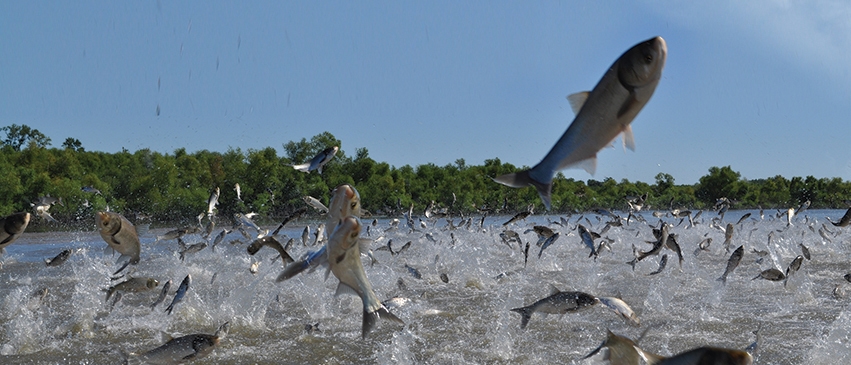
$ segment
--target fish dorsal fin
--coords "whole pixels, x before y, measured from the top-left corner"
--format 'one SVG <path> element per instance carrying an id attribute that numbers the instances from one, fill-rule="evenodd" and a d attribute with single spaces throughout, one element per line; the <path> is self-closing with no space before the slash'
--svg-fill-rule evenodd
<path id="1" fill-rule="evenodd" d="M 357 296 L 359 296 L 359 294 L 355 289 L 348 285 L 342 282 L 340 282 L 335 292 L 335 297 L 340 295 L 343 294 L 349 294 Z"/>
<path id="2" fill-rule="evenodd" d="M 160 334 L 160 341 L 164 343 L 172 340 L 173 338 L 174 337 L 169 334 L 161 331 Z"/>
<path id="3" fill-rule="evenodd" d="M 586 91 L 575 93 L 567 96 L 567 100 L 568 100 L 574 113 L 579 115 L 579 112 L 589 96 L 590 92 Z"/>
<path id="4" fill-rule="evenodd" d="M 558 293 L 562 291 L 553 284 L 550 284 L 550 295 L 553 295 Z"/>
<path id="5" fill-rule="evenodd" d="M 635 151 L 635 142 L 633 133 L 631 127 L 631 125 L 627 124 L 623 130 L 623 137 L 622 135 L 624 147 L 627 148 L 632 151 Z"/>

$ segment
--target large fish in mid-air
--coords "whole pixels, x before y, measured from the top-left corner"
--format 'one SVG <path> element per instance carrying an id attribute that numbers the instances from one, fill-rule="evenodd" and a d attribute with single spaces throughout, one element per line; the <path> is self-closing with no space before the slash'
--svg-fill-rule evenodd
<path id="1" fill-rule="evenodd" d="M 363 305 L 362 338 L 366 336 L 374 327 L 380 317 L 404 324 L 400 319 L 387 310 L 375 294 L 369 281 L 365 274 L 360 256 L 361 250 L 359 237 L 361 229 L 361 223 L 356 217 L 350 216 L 343 219 L 337 227 L 329 240 L 327 245 L 328 259 L 332 273 L 340 280 L 337 290 L 337 294 L 345 292 L 354 292 L 362 299 Z"/>
<path id="2" fill-rule="evenodd" d="M 298 165 L 291 165 L 296 170 L 309 173 L 310 171 L 317 170 L 320 175 L 322 173 L 322 169 L 335 155 L 338 152 L 339 148 L 338 146 L 334 146 L 325 149 L 315 156 L 310 162 Z"/>
<path id="3" fill-rule="evenodd" d="M 26 212 L 18 212 L 2 218 L 0 218 L 0 226 L 3 228 L 0 231 L 0 253 L 3 253 L 5 247 L 13 243 L 25 230 L 31 218 L 31 214 Z"/>
<path id="4" fill-rule="evenodd" d="M 129 264 L 136 265 L 140 260 L 141 245 L 134 225 L 121 215 L 113 212 L 99 212 L 95 214 L 97 226 L 100 234 L 109 247 L 121 254 L 117 262 L 126 261 L 116 273 L 120 272 Z"/>
<path id="5" fill-rule="evenodd" d="M 667 54 L 666 42 L 660 37 L 655 37 L 632 47 L 615 61 L 592 91 L 579 93 L 568 96 L 571 106 L 577 114 L 573 122 L 541 162 L 529 170 L 499 176 L 493 179 L 498 183 L 517 188 L 531 186 L 535 186 L 547 209 L 551 208 L 551 197 L 552 179 L 559 170 L 574 166 L 581 166 L 592 175 L 596 169 L 596 157 L 599 150 L 608 145 L 622 132 L 626 147 L 634 151 L 635 145 L 630 123 L 651 97 L 661 77 Z"/>

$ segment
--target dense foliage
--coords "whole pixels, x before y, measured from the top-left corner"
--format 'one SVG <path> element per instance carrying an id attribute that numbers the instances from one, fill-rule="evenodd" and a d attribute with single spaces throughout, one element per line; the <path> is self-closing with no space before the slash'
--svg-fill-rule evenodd
<path id="1" fill-rule="evenodd" d="M 286 156 L 279 156 L 274 148 L 255 150 L 230 149 L 223 153 L 204 150 L 190 153 L 181 148 L 168 155 L 146 149 L 113 153 L 86 151 L 78 140 L 68 137 L 60 148 L 52 148 L 50 138 L 27 126 L 11 125 L 0 129 L 6 135 L 0 142 L 0 215 L 32 209 L 30 203 L 42 196 L 61 197 L 63 204 L 53 206 L 49 211 L 61 222 L 88 221 L 94 211 L 107 208 L 127 214 L 141 213 L 162 221 L 191 220 L 206 209 L 207 198 L 217 186 L 221 189 L 219 215 L 253 211 L 271 219 L 276 219 L 304 206 L 303 195 L 313 196 L 328 204 L 330 189 L 342 183 L 352 184 L 360 191 L 365 209 L 377 215 L 399 214 L 413 204 L 415 211 L 423 211 L 433 200 L 438 208 L 446 208 L 453 214 L 466 214 L 481 209 L 507 213 L 524 209 L 531 203 L 542 211 L 542 205 L 533 188 L 513 189 L 494 183 L 490 178 L 520 169 L 497 159 L 486 160 L 481 166 L 468 166 L 462 158 L 443 167 L 432 164 L 396 167 L 371 159 L 366 148 L 357 149 L 352 157 L 341 150 L 321 174 L 299 172 L 288 166 L 307 161 L 328 146 L 342 146 L 340 141 L 328 132 L 282 145 Z M 647 204 L 654 209 L 711 207 L 718 198 L 726 197 L 735 202 L 734 208 L 788 208 L 809 200 L 814 208 L 844 208 L 851 197 L 851 183 L 838 178 L 795 177 L 788 179 L 779 175 L 765 179 L 745 180 L 729 166 L 712 168 L 695 185 L 676 185 L 672 175 L 659 172 L 653 184 L 610 179 L 581 181 L 557 176 L 553 189 L 553 208 L 554 212 L 581 211 L 596 208 L 623 210 L 627 208 L 626 197 L 648 194 Z M 98 189 L 102 195 L 81 191 L 85 185 Z M 239 182 L 243 199 L 238 201 L 234 187 Z"/>

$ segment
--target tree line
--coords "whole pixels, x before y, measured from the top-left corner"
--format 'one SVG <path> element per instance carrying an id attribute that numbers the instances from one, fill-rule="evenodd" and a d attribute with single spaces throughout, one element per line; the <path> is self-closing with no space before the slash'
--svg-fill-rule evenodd
<path id="1" fill-rule="evenodd" d="M 86 151 L 78 139 L 68 137 L 59 149 L 51 146 L 51 139 L 33 128 L 13 124 L 0 129 L 5 135 L 0 144 L 0 215 L 31 210 L 31 203 L 43 195 L 61 198 L 62 204 L 53 205 L 49 212 L 60 222 L 88 222 L 96 210 L 108 209 L 130 215 L 145 215 L 156 221 L 190 221 L 207 209 L 207 200 L 214 189 L 220 188 L 218 214 L 230 216 L 234 213 L 256 212 L 270 220 L 278 220 L 305 206 L 302 196 L 314 196 L 327 205 L 331 189 L 344 182 L 355 186 L 361 194 L 363 208 L 375 215 L 399 215 L 413 206 L 418 213 L 431 204 L 454 215 L 472 214 L 485 210 L 491 213 L 513 213 L 534 204 L 539 212 L 544 208 L 534 189 L 512 189 L 493 182 L 492 177 L 525 169 L 492 158 L 479 165 L 467 165 L 463 158 L 441 167 L 433 164 L 397 167 L 373 160 L 365 148 L 357 148 L 351 157 L 344 152 L 341 142 L 328 132 L 283 144 L 283 157 L 273 148 L 240 150 L 232 148 L 224 152 L 200 151 L 189 153 L 183 147 L 169 154 L 143 149 L 133 152 L 125 150 L 115 153 Z M 658 173 L 654 183 L 591 179 L 584 181 L 565 178 L 561 173 L 555 178 L 552 195 L 553 213 L 584 211 L 596 208 L 627 210 L 627 197 L 647 196 L 646 205 L 653 209 L 705 209 L 713 206 L 718 198 L 725 197 L 734 203 L 733 208 L 789 208 L 810 200 L 812 208 L 846 208 L 851 200 L 851 183 L 838 178 L 793 177 L 789 179 L 779 175 L 763 179 L 744 179 L 729 166 L 712 168 L 694 185 L 678 185 L 670 174 Z M 322 174 L 298 172 L 289 165 L 307 162 L 317 153 L 330 146 L 341 146 L 340 152 L 324 167 Z M 100 194 L 83 191 L 82 186 L 100 190 Z M 241 196 L 237 197 L 235 184 L 240 184 Z"/>

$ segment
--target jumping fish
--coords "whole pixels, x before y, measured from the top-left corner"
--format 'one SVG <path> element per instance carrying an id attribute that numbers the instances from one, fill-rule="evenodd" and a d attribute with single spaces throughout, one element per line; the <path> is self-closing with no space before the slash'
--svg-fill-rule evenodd
<path id="1" fill-rule="evenodd" d="M 589 258 L 593 256 L 595 260 L 599 254 L 595 246 L 594 241 L 596 238 L 600 238 L 599 234 L 592 232 L 585 228 L 583 225 L 579 224 L 577 227 L 579 231 L 580 238 L 581 238 L 584 244 L 590 248 Z"/>
<path id="2" fill-rule="evenodd" d="M 333 233 L 336 227 L 342 219 L 349 216 L 360 217 L 361 211 L 360 195 L 353 186 L 346 184 L 342 184 L 335 188 L 332 193 L 327 220 L 324 225 L 328 232 Z M 314 268 L 328 263 L 327 243 L 319 249 L 309 253 L 302 259 L 296 262 L 289 264 L 279 276 L 276 281 L 282 281 L 290 278 L 309 268 Z M 368 252 L 368 240 L 361 240 L 361 248 L 362 252 Z M 308 229 L 306 226 L 302 236 L 303 242 L 306 242 L 308 234 Z M 317 240 L 321 237 L 318 233 Z"/>
<path id="3" fill-rule="evenodd" d="M 191 276 L 187 274 L 188 275 L 184 278 L 179 286 L 177 291 L 170 305 L 166 309 L 167 314 L 171 314 L 176 304 L 180 302 L 183 298 L 188 290 L 191 283 Z"/>
<path id="4" fill-rule="evenodd" d="M 722 276 L 717 279 L 717 281 L 721 281 L 722 283 L 726 283 L 726 279 L 729 274 L 732 273 L 739 264 L 742 258 L 744 250 L 742 245 L 733 252 L 728 260 L 727 265 L 725 271 Z"/>
<path id="5" fill-rule="evenodd" d="M 551 245 L 559 238 L 560 234 L 557 232 L 553 234 L 553 235 L 546 239 L 544 243 L 543 243 L 539 252 L 539 256 L 537 257 L 541 258 L 542 254 L 545 249 Z"/>
<path id="6" fill-rule="evenodd" d="M 511 309 L 511 311 L 521 314 L 521 329 L 525 329 L 530 319 L 532 314 L 536 312 L 550 314 L 563 314 L 579 310 L 600 303 L 611 309 L 616 313 L 635 324 L 640 324 L 640 322 L 635 314 L 627 304 L 618 298 L 610 297 L 597 297 L 583 292 L 573 291 L 561 291 L 553 285 L 551 288 L 551 295 L 542 299 L 538 300 L 529 306 Z"/>
<path id="7" fill-rule="evenodd" d="M 212 191 L 207 203 L 208 203 L 208 207 L 206 212 L 208 217 L 212 217 L 215 214 L 214 209 L 218 209 L 215 207 L 217 206 L 220 193 L 220 188 L 216 187 L 214 191 Z"/>
<path id="8" fill-rule="evenodd" d="M 18 213 L 14 213 L 6 217 L 0 218 L 0 225 L 3 229 L 0 232 L 0 253 L 4 252 L 4 248 L 8 246 L 18 239 L 25 230 L 31 218 L 31 214 L 27 212 L 22 212 Z"/>
<path id="9" fill-rule="evenodd" d="M 359 239 L 361 224 L 357 217 L 350 216 L 345 218 L 339 223 L 328 242 L 328 259 L 332 273 L 340 280 L 336 293 L 354 292 L 362 299 L 363 307 L 362 335 L 363 339 L 374 328 L 378 319 L 382 317 L 396 322 L 404 324 L 401 320 L 387 310 L 375 294 L 370 283 L 365 274 L 360 257 L 361 249 Z"/>
<path id="10" fill-rule="evenodd" d="M 322 169 L 335 155 L 338 152 L 339 148 L 338 146 L 333 146 L 325 149 L 316 155 L 310 162 L 298 165 L 291 165 L 294 169 L 300 171 L 308 173 L 313 170 L 317 170 L 320 175 L 322 173 Z"/>
<path id="11" fill-rule="evenodd" d="M 760 278 L 765 279 L 771 281 L 779 281 L 784 280 L 785 283 L 786 276 L 783 273 L 783 272 L 775 268 L 772 268 L 764 270 L 759 274 L 751 280 L 755 280 Z"/>
<path id="12" fill-rule="evenodd" d="M 785 273 L 784 282 L 784 287 L 785 287 L 789 277 L 791 275 L 799 270 L 803 261 L 803 256 L 799 255 L 790 263 L 790 264 L 787 268 Z"/>
<path id="13" fill-rule="evenodd" d="M 225 321 L 213 335 L 201 334 L 193 334 L 170 339 L 164 344 L 154 349 L 139 354 L 122 352 L 122 355 L 125 359 L 126 363 L 135 362 L 150 364 L 162 364 L 166 365 L 179 364 L 199 359 L 209 355 L 227 334 L 229 323 Z"/>
<path id="14" fill-rule="evenodd" d="M 573 166 L 579 165 L 593 175 L 596 168 L 596 156 L 599 150 L 611 143 L 620 133 L 624 133 L 624 145 L 634 151 L 635 143 L 630 124 L 652 95 L 661 77 L 667 54 L 666 42 L 660 37 L 655 37 L 634 46 L 621 55 L 608 70 L 592 91 L 574 94 L 567 98 L 576 113 L 575 119 L 543 160 L 531 169 L 494 178 L 495 182 L 517 188 L 534 185 L 548 211 L 551 207 L 551 197 L 552 179 L 557 171 Z"/>
<path id="15" fill-rule="evenodd" d="M 130 278 L 130 279 L 111 287 L 106 290 L 106 300 L 108 301 L 113 294 L 117 292 L 141 292 L 151 290 L 158 286 L 158 281 L 152 278 Z"/>
<path id="16" fill-rule="evenodd" d="M 65 262 L 70 256 L 72 252 L 70 249 L 66 249 L 61 252 L 51 259 L 44 259 L 46 266 L 54 266 L 52 267 L 58 266 Z"/>
<path id="17" fill-rule="evenodd" d="M 318 199 L 311 196 L 304 196 L 302 198 L 304 202 L 320 212 L 320 213 L 324 213 L 329 211 L 329 209 L 320 201 Z"/>
<path id="18" fill-rule="evenodd" d="M 241 196 L 241 188 L 239 184 L 240 183 L 235 183 L 234 187 L 235 193 L 236 191 L 237 199 L 240 201 L 242 201 Z"/>
<path id="19" fill-rule="evenodd" d="M 156 300 L 151 306 L 152 310 L 164 300 L 169 291 L 172 284 L 172 280 L 168 280 L 164 285 L 160 293 L 160 294 Z"/>
<path id="20" fill-rule="evenodd" d="M 828 218 L 828 221 L 835 226 L 842 227 L 848 226 L 851 222 L 851 208 L 849 208 L 840 220 L 839 222 L 834 222 Z"/>
<path id="21" fill-rule="evenodd" d="M 113 212 L 98 212 L 95 216 L 100 235 L 109 247 L 121 254 L 117 262 L 128 260 L 116 273 L 121 272 L 129 264 L 136 265 L 140 260 L 141 245 L 134 225 L 121 215 Z"/>
<path id="22" fill-rule="evenodd" d="M 734 234 L 734 228 L 733 224 L 729 223 L 728 223 L 725 230 L 725 240 L 724 245 L 727 252 L 729 252 L 732 238 Z"/>
<path id="23" fill-rule="evenodd" d="M 273 236 L 266 236 L 252 242 L 247 248 L 247 250 L 250 255 L 254 255 L 264 246 L 270 247 L 275 250 L 279 253 L 282 260 L 282 264 L 286 267 L 288 263 L 294 262 L 294 260 L 284 249 L 280 242 L 276 240 Z"/>

